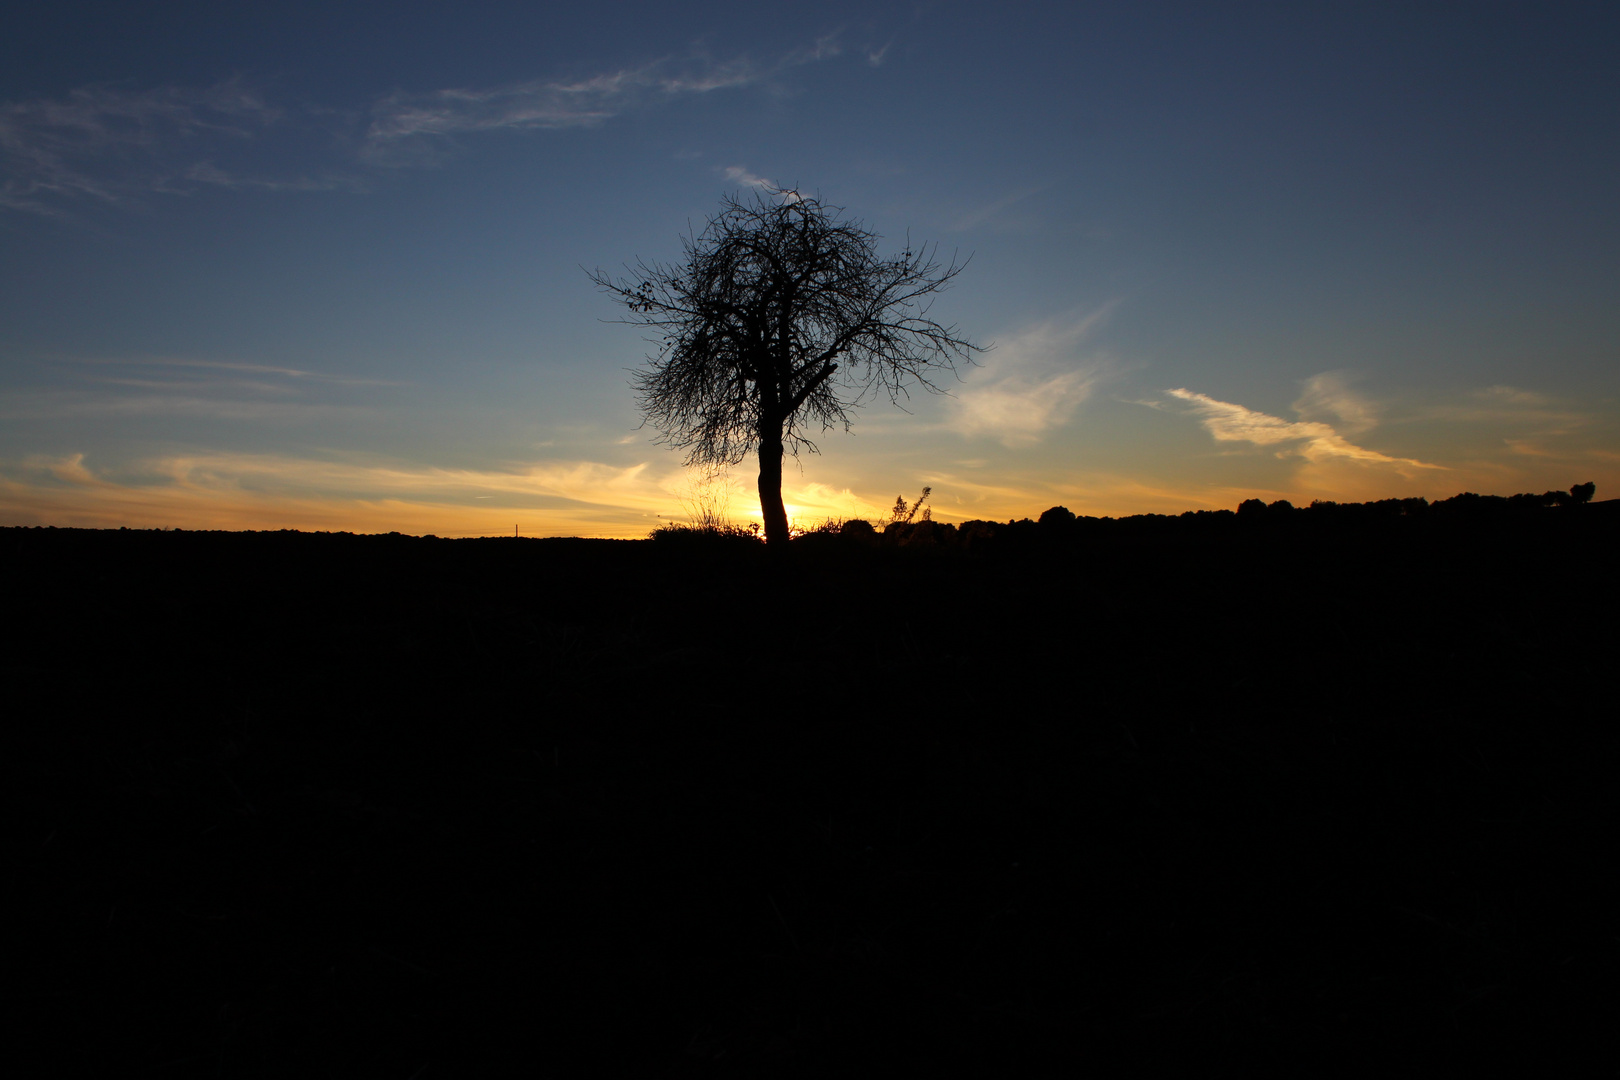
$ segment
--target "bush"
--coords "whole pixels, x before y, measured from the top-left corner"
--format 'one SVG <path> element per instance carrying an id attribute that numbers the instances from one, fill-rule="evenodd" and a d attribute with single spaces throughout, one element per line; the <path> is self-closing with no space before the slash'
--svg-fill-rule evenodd
<path id="1" fill-rule="evenodd" d="M 863 539 L 873 539 L 876 535 L 876 531 L 872 523 L 863 519 L 851 519 L 842 523 L 839 530 L 842 535 Z"/>
<path id="2" fill-rule="evenodd" d="M 673 523 L 654 529 L 649 536 L 652 540 L 665 543 L 715 543 L 760 542 L 759 525 L 755 523 L 746 528 L 735 525 L 692 525 Z"/>
<path id="3" fill-rule="evenodd" d="M 1073 524 L 1077 516 L 1062 505 L 1050 507 L 1042 513 L 1037 521 L 1039 525 L 1048 529 L 1065 527 Z"/>

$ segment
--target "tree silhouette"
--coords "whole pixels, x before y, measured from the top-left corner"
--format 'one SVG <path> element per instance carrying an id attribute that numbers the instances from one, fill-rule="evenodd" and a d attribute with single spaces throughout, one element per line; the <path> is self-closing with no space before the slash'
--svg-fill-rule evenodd
<path id="1" fill-rule="evenodd" d="M 688 450 L 687 465 L 730 466 L 757 452 L 761 510 L 769 543 L 786 542 L 790 533 L 781 494 L 783 456 L 817 448 L 805 433 L 811 424 L 849 428 L 852 410 L 881 393 L 897 405 L 911 384 L 941 394 L 930 378 L 965 361 L 980 347 L 928 316 L 931 301 L 967 264 L 937 262 L 936 248 L 905 246 L 900 254 L 881 258 L 875 249 L 879 237 L 817 199 L 772 189 L 745 202 L 729 195 L 701 234 L 683 239 L 684 258 L 679 266 L 638 262 L 631 277 L 621 280 L 597 271 L 590 278 L 631 311 L 625 322 L 655 330 L 658 349 L 632 380 L 643 415 L 670 447 Z"/>

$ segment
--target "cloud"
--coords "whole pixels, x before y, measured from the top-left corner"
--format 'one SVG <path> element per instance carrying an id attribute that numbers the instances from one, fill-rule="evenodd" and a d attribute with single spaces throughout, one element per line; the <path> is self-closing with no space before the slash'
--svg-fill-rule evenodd
<path id="1" fill-rule="evenodd" d="M 1494 385 L 1475 392 L 1475 398 L 1515 406 L 1544 406 L 1550 401 L 1545 395 L 1505 385 Z"/>
<path id="2" fill-rule="evenodd" d="M 1031 327 L 996 345 L 986 361 L 964 376 L 965 386 L 949 401 L 947 427 L 967 437 L 992 436 L 1010 448 L 1032 445 L 1047 431 L 1066 423 L 1076 408 L 1089 397 L 1099 381 L 1110 371 L 1107 361 L 1080 357 L 1083 340 L 1108 312 L 1106 308 L 1082 317 L 1046 321 Z"/>
<path id="3" fill-rule="evenodd" d="M 75 382 L 69 385 L 37 389 L 0 390 L 0 419 L 25 422 L 101 416 L 168 417 L 259 422 L 282 425 L 351 419 L 377 411 L 375 405 L 353 391 L 407 385 L 393 380 L 360 378 L 257 363 L 176 358 L 109 358 L 80 360 L 64 365 Z"/>
<path id="4" fill-rule="evenodd" d="M 842 47 L 838 40 L 839 30 L 816 39 L 811 47 L 793 52 L 783 59 L 783 66 L 804 64 L 837 57 L 842 54 Z"/>
<path id="5" fill-rule="evenodd" d="M 722 175 L 727 181 L 741 186 L 752 187 L 767 191 L 778 190 L 778 186 L 771 180 L 754 175 L 745 168 L 738 166 L 732 166 L 722 169 Z"/>
<path id="6" fill-rule="evenodd" d="M 190 194 L 205 187 L 282 192 L 365 189 L 364 180 L 352 174 L 355 146 L 362 161 L 375 167 L 432 163 L 449 137 L 504 130 L 540 130 L 591 127 L 650 104 L 765 83 L 792 68 L 840 56 L 842 50 L 833 34 L 762 66 L 743 56 L 721 61 L 701 55 L 660 59 L 575 80 L 529 80 L 482 88 L 447 88 L 424 93 L 397 92 L 384 97 L 359 116 L 317 106 L 278 108 L 236 79 L 204 89 L 165 86 L 138 91 L 115 85 L 87 85 L 60 97 L 0 102 L 0 209 L 61 216 L 76 202 L 122 203 L 141 193 Z M 253 161 L 249 149 L 273 128 L 285 139 L 315 139 L 295 155 L 278 142 Z M 286 175 L 277 164 L 293 158 L 316 163 L 310 174 Z"/>
<path id="7" fill-rule="evenodd" d="M 1369 401 L 1349 389 L 1350 378 L 1342 372 L 1321 373 L 1306 380 L 1301 395 L 1291 406 L 1303 420 L 1312 421 L 1331 419 L 1336 421 L 1335 430 L 1342 434 L 1358 434 L 1376 427 L 1379 421 L 1377 408 Z"/>
<path id="8" fill-rule="evenodd" d="M 720 170 L 721 174 L 727 181 L 742 187 L 751 187 L 769 194 L 777 194 L 783 203 L 793 203 L 803 201 L 798 190 L 784 189 L 770 179 L 757 176 L 742 166 L 730 166 Z"/>
<path id="9" fill-rule="evenodd" d="M 1492 467 L 1507 470 L 1509 475 L 1522 477 L 1514 483 L 1566 486 L 1556 475 L 1556 466 L 1574 467 L 1588 458 L 1592 444 L 1614 441 L 1613 424 L 1600 412 L 1583 410 L 1553 396 L 1509 385 L 1495 385 L 1473 390 L 1450 401 L 1415 407 L 1403 421 L 1423 425 L 1443 425 L 1460 450 L 1464 448 L 1476 465 L 1505 451 L 1510 455 Z"/>
<path id="10" fill-rule="evenodd" d="M 136 191 L 182 191 L 185 181 L 219 182 L 206 172 L 189 177 L 196 164 L 173 162 L 171 151 L 185 144 L 214 139 L 245 140 L 284 118 L 282 113 L 234 80 L 201 90 L 170 87 L 137 92 L 106 85 L 84 86 L 59 99 L 34 99 L 0 103 L 0 206 L 44 214 L 60 213 L 60 200 L 89 198 L 105 202 L 120 202 Z"/>
<path id="11" fill-rule="evenodd" d="M 365 406 L 295 401 L 273 401 L 212 397 L 177 391 L 168 386 L 128 382 L 137 389 L 171 390 L 167 393 L 150 393 L 108 397 L 69 392 L 41 392 L 0 396 L 0 419 L 19 422 L 69 419 L 76 417 L 156 417 L 261 423 L 283 426 L 338 421 L 350 422 L 377 411 Z M 264 387 L 260 392 L 266 396 L 276 394 L 276 387 Z"/>
<path id="12" fill-rule="evenodd" d="M 1594 418 L 1589 414 L 1573 410 L 1544 394 L 1505 385 L 1494 385 L 1469 392 L 1463 401 L 1433 406 L 1417 411 L 1418 418 L 1441 420 L 1456 423 L 1502 423 L 1536 425 L 1539 435 L 1563 435 L 1589 425 Z"/>
<path id="13" fill-rule="evenodd" d="M 333 190 L 364 191 L 367 187 L 359 178 L 339 175 L 320 177 L 301 176 L 282 179 L 263 178 L 228 172 L 217 167 L 213 162 L 203 161 L 188 168 L 182 176 L 186 180 L 236 190 L 291 191 L 329 191 Z"/>
<path id="14" fill-rule="evenodd" d="M 552 129 L 593 126 L 621 113 L 627 89 L 622 78 L 606 77 L 575 85 L 528 83 L 483 90 L 448 89 L 425 94 L 398 93 L 376 103 L 365 139 L 373 148 L 416 136 L 440 136 L 503 129 Z"/>
<path id="15" fill-rule="evenodd" d="M 882 66 L 886 56 L 893 42 L 884 44 L 881 48 L 869 49 L 866 54 L 866 58 L 868 65 L 875 68 Z"/>
<path id="16" fill-rule="evenodd" d="M 701 56 L 681 60 L 666 57 L 641 65 L 570 82 L 534 80 L 481 89 L 446 89 L 424 94 L 396 93 L 376 103 L 365 139 L 365 153 L 378 164 L 411 160 L 410 149 L 401 158 L 401 147 L 433 138 L 499 130 L 540 130 L 594 127 L 631 110 L 660 101 L 755 85 L 791 67 L 836 57 L 842 52 L 833 35 L 818 39 L 811 47 L 791 52 L 775 64 L 761 67 L 743 56 L 720 62 Z"/>
<path id="17" fill-rule="evenodd" d="M 289 378 L 354 386 L 395 386 L 404 384 L 391 380 L 363 379 L 277 366 L 235 361 L 222 361 L 164 357 L 156 358 L 127 358 L 86 359 L 79 362 L 89 365 L 128 365 L 164 368 L 199 369 L 285 376 Z"/>
<path id="18" fill-rule="evenodd" d="M 1541 392 L 1499 384 L 1450 395 L 1451 400 L 1430 404 L 1390 401 L 1374 405 L 1347 391 L 1343 377 L 1330 374 L 1309 381 L 1296 407 L 1305 421 L 1334 416 L 1329 428 L 1341 437 L 1380 423 L 1397 427 L 1425 445 L 1446 447 L 1445 489 L 1433 490 L 1440 467 L 1395 458 L 1392 472 L 1409 482 L 1404 493 L 1443 497 L 1464 489 L 1499 494 L 1564 487 L 1591 467 L 1593 445 L 1614 441 L 1612 428 L 1601 414 L 1579 411 L 1568 401 Z M 1306 438 L 1295 447 L 1307 461 L 1294 473 L 1294 482 L 1313 495 L 1331 495 L 1336 498 L 1383 498 L 1397 493 L 1388 467 L 1357 445 L 1353 456 L 1328 440 L 1316 442 Z"/>
<path id="19" fill-rule="evenodd" d="M 783 491 L 784 506 L 791 521 L 801 527 L 813 527 L 828 520 L 844 520 L 859 518 L 876 522 L 888 514 L 887 506 L 881 507 L 857 495 L 848 487 L 838 487 L 820 482 L 809 482 L 801 484 L 785 483 Z M 758 510 L 757 495 L 750 500 L 746 495 L 738 504 L 745 507 L 744 519 L 762 520 Z M 908 494 L 908 498 L 915 498 L 915 492 Z"/>
<path id="20" fill-rule="evenodd" d="M 181 454 L 135 462 L 115 470 L 91 468 L 83 453 L 56 457 L 35 456 L 16 463 L 0 462 L 0 524 L 50 524 L 86 527 L 287 528 L 381 532 L 398 531 L 446 535 L 511 534 L 515 524 L 526 535 L 645 536 L 672 502 L 663 479 L 651 474 L 647 463 L 619 466 L 590 461 L 513 463 L 495 470 L 452 469 L 371 459 L 319 459 L 228 453 Z"/>
<path id="21" fill-rule="evenodd" d="M 1051 506 L 1062 505 L 1079 515 L 1120 517 L 1144 513 L 1180 513 L 1190 509 L 1234 508 L 1242 499 L 1192 484 L 1179 484 L 1161 477 L 1145 477 L 1076 469 L 1071 466 L 1055 473 L 1041 468 L 994 471 L 982 481 L 975 477 L 938 473 L 927 477 L 938 496 L 937 517 L 948 520 L 979 518 L 1002 520 L 1035 517 Z"/>
<path id="22" fill-rule="evenodd" d="M 1185 389 L 1171 389 L 1169 395 L 1189 404 L 1215 440 L 1225 442 L 1248 442 L 1257 446 L 1278 447 L 1278 457 L 1299 456 L 1314 464 L 1337 461 L 1395 466 L 1399 472 L 1409 469 L 1441 469 L 1445 467 L 1409 459 L 1393 457 L 1352 444 L 1328 424 L 1317 421 L 1289 421 Z"/>
<path id="23" fill-rule="evenodd" d="M 999 215 L 1003 212 L 1030 197 L 1043 191 L 1050 185 L 1045 183 L 1021 188 L 987 204 L 958 214 L 948 227 L 953 231 L 965 231 L 970 230 Z"/>

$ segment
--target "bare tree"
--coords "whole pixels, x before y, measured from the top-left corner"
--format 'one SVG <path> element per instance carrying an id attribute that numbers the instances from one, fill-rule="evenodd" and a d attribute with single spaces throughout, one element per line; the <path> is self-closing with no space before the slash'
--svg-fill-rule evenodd
<path id="1" fill-rule="evenodd" d="M 937 248 L 905 246 L 899 255 L 879 257 L 876 236 L 856 221 L 841 220 L 841 210 L 792 191 L 773 190 L 745 202 L 729 195 L 701 234 L 684 238 L 681 266 L 638 262 L 630 278 L 616 279 L 597 270 L 590 278 L 630 309 L 628 323 L 653 329 L 658 349 L 632 380 L 643 415 L 670 447 L 688 450 L 687 465 L 732 466 L 756 452 L 759 463 L 758 489 L 768 542 L 786 542 L 790 531 L 781 494 L 783 456 L 817 448 L 805 433 L 812 425 L 849 427 L 853 410 L 881 394 L 897 405 L 912 384 L 942 394 L 931 379 L 971 360 L 980 347 L 928 315 L 932 300 L 967 264 L 937 261 Z"/>

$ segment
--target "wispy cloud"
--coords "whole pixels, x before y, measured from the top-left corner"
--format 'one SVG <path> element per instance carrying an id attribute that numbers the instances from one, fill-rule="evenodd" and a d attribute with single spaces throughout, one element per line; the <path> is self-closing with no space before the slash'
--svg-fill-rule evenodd
<path id="1" fill-rule="evenodd" d="M 534 80 L 480 89 L 445 89 L 423 94 L 396 93 L 376 103 L 365 139 L 366 155 L 380 164 L 411 162 L 424 143 L 441 137 L 502 130 L 538 130 L 594 127 L 631 110 L 654 103 L 754 85 L 793 67 L 838 56 L 841 51 L 835 36 L 829 36 L 763 67 L 742 56 L 719 62 L 704 55 L 682 59 L 669 57 L 575 81 Z"/>
<path id="2" fill-rule="evenodd" d="M 1377 405 L 1350 389 L 1352 377 L 1342 372 L 1326 372 L 1306 380 L 1299 398 L 1291 406 L 1304 421 L 1336 421 L 1334 428 L 1339 434 L 1358 434 L 1372 429 L 1379 424 L 1379 411 Z"/>
<path id="3" fill-rule="evenodd" d="M 791 52 L 783 60 L 780 66 L 785 67 L 810 63 L 838 57 L 842 54 L 843 49 L 839 39 L 841 31 L 835 31 L 816 39 L 811 46 Z"/>
<path id="4" fill-rule="evenodd" d="M 728 182 L 745 187 L 751 187 L 767 191 L 776 190 L 778 186 L 772 180 L 755 175 L 744 167 L 738 166 L 732 166 L 723 168 L 722 175 Z"/>
<path id="5" fill-rule="evenodd" d="M 314 459 L 275 455 L 197 453 L 132 462 L 116 469 L 95 468 L 83 453 L 0 463 L 0 523 L 77 525 L 87 527 L 288 528 L 457 534 L 510 533 L 515 525 L 527 535 L 644 536 L 673 505 L 666 477 L 652 475 L 647 463 L 619 466 L 587 461 L 519 463 L 483 470 L 453 469 L 370 459 Z"/>
<path id="6" fill-rule="evenodd" d="M 1445 467 L 1411 459 L 1394 457 L 1350 443 L 1330 424 L 1318 421 L 1290 421 L 1185 389 L 1172 389 L 1167 392 L 1173 397 L 1188 404 L 1214 439 L 1221 442 L 1245 442 L 1264 447 L 1274 447 L 1279 457 L 1297 456 L 1313 463 L 1343 461 L 1366 465 L 1387 465 L 1402 469 L 1441 469 Z"/>
<path id="7" fill-rule="evenodd" d="M 0 419 L 23 422 L 99 416 L 165 417 L 295 424 L 341 419 L 375 411 L 375 407 L 349 391 L 406 385 L 394 380 L 364 378 L 247 362 L 178 358 L 95 358 L 56 365 L 68 373 L 72 382 L 47 388 L 0 391 Z"/>
<path id="8" fill-rule="evenodd" d="M 802 201 L 801 193 L 792 189 L 784 189 L 773 180 L 755 175 L 743 166 L 730 166 L 719 170 L 722 177 L 729 182 L 742 187 L 749 187 L 767 193 L 776 193 L 784 204 Z"/>
<path id="9" fill-rule="evenodd" d="M 353 377 L 286 367 L 245 362 L 163 357 L 93 358 L 78 361 L 85 365 L 124 365 L 164 369 L 199 369 L 226 372 L 278 375 L 293 379 L 353 386 L 391 386 L 404 385 L 396 381 Z"/>
<path id="10" fill-rule="evenodd" d="M 838 57 L 844 51 L 833 34 L 763 65 L 743 55 L 720 61 L 703 55 L 667 57 L 574 80 L 536 79 L 486 87 L 463 87 L 386 95 L 359 115 L 313 106 L 278 108 L 238 78 L 203 89 L 170 86 L 138 90 L 116 85 L 83 86 L 62 97 L 0 102 L 0 209 L 63 216 L 77 203 L 122 203 L 143 194 L 189 194 L 207 187 L 271 192 L 365 190 L 353 156 L 374 167 L 436 162 L 452 137 L 486 132 L 590 127 L 653 104 L 772 82 L 793 68 Z M 290 175 L 276 164 L 294 155 L 245 153 L 274 127 L 283 137 L 315 140 L 296 155 L 307 171 Z"/>
<path id="11" fill-rule="evenodd" d="M 1532 475 L 1543 475 L 1559 465 L 1574 468 L 1590 458 L 1594 443 L 1614 443 L 1613 425 L 1600 410 L 1589 411 L 1570 401 L 1519 387 L 1498 384 L 1473 390 L 1459 399 L 1415 409 L 1411 417 L 1418 422 L 1442 422 L 1469 436 L 1505 447 L 1512 456 L 1512 468 L 1528 468 Z"/>
<path id="12" fill-rule="evenodd" d="M 299 176 L 287 178 L 268 178 L 228 172 L 218 167 L 211 160 L 193 164 L 183 175 L 184 180 L 235 190 L 258 190 L 275 192 L 290 191 L 298 192 L 321 191 L 365 191 L 367 185 L 359 177 L 336 174 L 319 177 Z"/>
<path id="13" fill-rule="evenodd" d="M 286 118 L 284 113 L 235 80 L 204 89 L 168 87 L 137 91 L 109 85 L 84 86 L 59 99 L 33 99 L 0 103 L 0 206 L 43 214 L 60 214 L 65 201 L 88 199 L 116 203 L 142 192 L 183 192 L 200 184 L 246 184 L 209 163 L 186 159 L 182 151 L 247 140 Z M 298 179 L 263 183 L 290 186 L 324 186 L 324 182 Z"/>
<path id="14" fill-rule="evenodd" d="M 1085 338 L 1108 313 L 1106 308 L 1084 316 L 1042 322 L 998 343 L 985 361 L 964 377 L 964 387 L 949 401 L 947 426 L 963 436 L 992 436 L 1011 448 L 1032 445 L 1048 430 L 1064 424 L 1112 367 L 1105 358 L 1081 354 Z"/>
<path id="15" fill-rule="evenodd" d="M 1504 423 L 1536 426 L 1542 435 L 1565 434 L 1590 424 L 1592 416 L 1544 394 L 1508 385 L 1494 385 L 1470 391 L 1463 399 L 1418 409 L 1415 415 L 1419 418 L 1448 421 L 1455 423 Z"/>
<path id="16" fill-rule="evenodd" d="M 663 460 L 615 464 L 586 460 L 515 461 L 479 468 L 449 468 L 364 455 L 303 456 L 192 451 L 108 465 L 82 453 L 0 461 L 0 524 L 258 529 L 295 528 L 450 535 L 511 534 L 515 524 L 523 534 L 642 538 L 660 523 L 690 519 L 697 491 L 710 495 L 734 521 L 760 520 L 752 473 L 741 469 L 706 477 Z M 862 496 L 845 483 L 789 478 L 782 492 L 790 517 L 802 525 L 857 516 L 876 521 L 885 515 L 895 492 Z M 942 503 L 935 511 L 941 520 L 981 515 L 991 487 L 958 483 L 951 490 L 971 497 L 974 509 L 954 512 Z M 1030 512 L 1030 493 L 998 488 L 990 499 L 1007 514 Z M 905 496 L 915 497 L 915 488 L 907 478 Z"/>
<path id="17" fill-rule="evenodd" d="M 951 222 L 949 228 L 954 231 L 967 231 L 995 218 L 1007 210 L 1046 189 L 1050 185 L 1044 184 L 1027 185 L 975 208 L 958 213 Z"/>
<path id="18" fill-rule="evenodd" d="M 958 521 L 975 518 L 1001 520 L 1035 517 L 1051 506 L 1062 505 L 1079 514 L 1094 516 L 1122 516 L 1145 513 L 1180 513 L 1189 509 L 1234 508 L 1241 500 L 1191 484 L 1177 483 L 1162 477 L 1145 477 L 1068 467 L 1056 472 L 1040 467 L 1001 467 L 993 467 L 976 475 L 943 471 L 929 472 L 924 478 L 936 491 L 936 518 Z"/>

